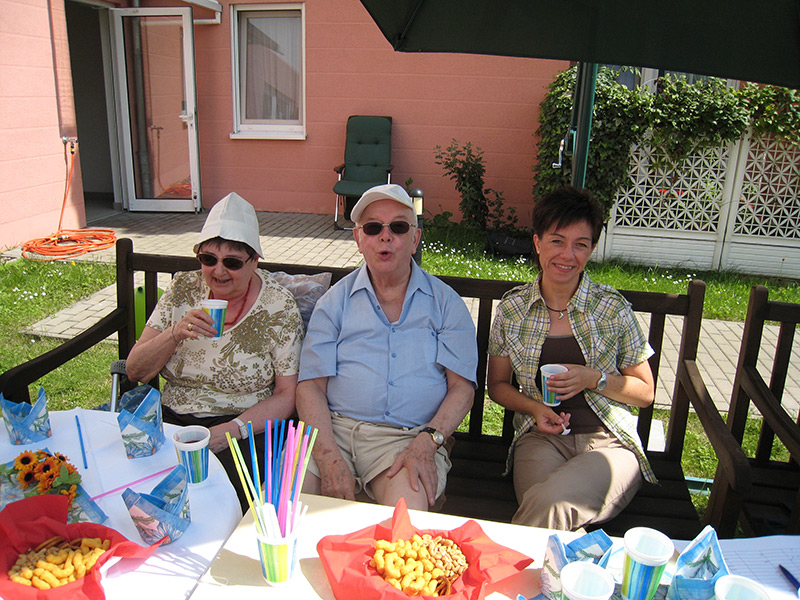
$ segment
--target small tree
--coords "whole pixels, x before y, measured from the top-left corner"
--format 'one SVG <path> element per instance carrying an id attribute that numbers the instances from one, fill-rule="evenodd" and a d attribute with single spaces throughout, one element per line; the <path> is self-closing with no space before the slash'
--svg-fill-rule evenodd
<path id="1" fill-rule="evenodd" d="M 485 187 L 484 181 L 485 167 L 483 160 L 483 151 L 469 142 L 461 146 L 457 139 L 453 139 L 450 145 L 444 151 L 439 145 L 435 147 L 435 164 L 442 166 L 447 176 L 454 181 L 456 190 L 461 196 L 459 207 L 462 217 L 462 224 L 484 231 L 488 229 L 513 230 L 518 220 L 513 207 L 509 208 L 507 215 L 503 202 L 503 197 L 501 192 Z"/>

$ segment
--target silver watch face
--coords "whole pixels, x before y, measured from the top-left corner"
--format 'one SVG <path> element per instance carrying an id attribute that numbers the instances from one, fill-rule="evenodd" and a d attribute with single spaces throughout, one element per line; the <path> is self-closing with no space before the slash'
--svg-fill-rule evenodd
<path id="1" fill-rule="evenodd" d="M 604 372 L 600 378 L 596 387 L 597 391 L 601 391 L 605 389 L 607 384 L 607 376 Z"/>
<path id="2" fill-rule="evenodd" d="M 435 443 L 439 446 L 443 445 L 444 441 L 444 437 L 442 433 L 437 430 L 438 431 L 435 431 L 431 434 Z"/>

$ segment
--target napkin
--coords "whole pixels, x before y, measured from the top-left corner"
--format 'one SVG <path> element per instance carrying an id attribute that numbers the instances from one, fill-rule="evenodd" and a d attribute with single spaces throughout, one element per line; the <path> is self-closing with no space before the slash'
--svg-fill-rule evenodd
<path id="1" fill-rule="evenodd" d="M 0 548 L 0 598 L 20 600 L 44 600 L 58 598 L 73 600 L 94 600 L 106 598 L 101 583 L 101 565 L 113 557 L 124 557 L 144 560 L 154 552 L 158 545 L 143 547 L 129 540 L 113 529 L 93 523 L 81 523 L 67 524 L 67 498 L 63 496 L 46 495 L 32 497 L 12 503 L 0 512 L 0 539 L 4 540 Z M 24 553 L 56 535 L 69 540 L 81 537 L 98 537 L 111 542 L 109 549 L 99 557 L 96 564 L 83 578 L 52 590 L 39 590 L 12 582 L 6 574 L 16 561 L 20 553 Z"/>
<path id="2" fill-rule="evenodd" d="M 549 537 L 545 552 L 543 567 L 541 573 L 541 596 L 553 600 L 561 598 L 561 588 L 560 573 L 562 568 L 568 563 L 579 560 L 592 562 L 606 569 L 613 542 L 603 530 L 599 529 L 580 537 L 565 545 L 556 533 Z"/>
<path id="3" fill-rule="evenodd" d="M 323 537 L 317 544 L 317 550 L 336 599 L 341 600 L 380 600 L 384 599 L 407 600 L 408 596 L 385 581 L 369 563 L 374 553 L 374 540 L 381 539 L 395 541 L 399 539 L 410 539 L 414 533 L 437 535 L 450 538 L 459 545 L 467 560 L 469 567 L 453 584 L 451 598 L 461 600 L 479 600 L 484 597 L 487 585 L 502 580 L 524 569 L 533 561 L 523 554 L 495 543 L 485 534 L 476 522 L 471 520 L 451 531 L 431 530 L 418 530 L 411 525 L 405 501 L 402 497 L 395 508 L 390 527 L 383 524 L 373 525 L 350 534 Z"/>
<path id="4" fill-rule="evenodd" d="M 155 389 L 151 389 L 132 414 L 129 410 L 122 410 L 117 417 L 122 439 L 129 459 L 151 456 L 156 453 L 166 440 L 163 430 L 162 414 L 160 400 L 160 392 Z"/>
<path id="5" fill-rule="evenodd" d="M 191 524 L 186 468 L 182 465 L 178 465 L 148 494 L 140 494 L 128 488 L 123 492 L 122 496 L 131 517 L 142 539 L 149 545 L 165 539 L 164 544 L 177 540 Z"/>
<path id="6" fill-rule="evenodd" d="M 0 511 L 12 503 L 30 497 L 51 494 L 55 495 L 59 493 L 55 489 L 41 494 L 33 484 L 24 490 L 17 479 L 18 473 L 14 466 L 14 459 L 5 464 L 0 466 Z M 78 483 L 75 496 L 72 502 L 68 507 L 67 523 L 85 522 L 103 523 L 108 517 L 91 498 L 80 484 Z M 45 447 L 40 450 L 51 455 L 49 449 Z"/>
<path id="7" fill-rule="evenodd" d="M 708 525 L 700 533 L 683 551 L 677 559 L 676 571 L 669 588 L 667 595 L 667 600 L 711 600 L 715 595 L 715 582 L 722 576 L 730 573 L 723 557 L 716 532 L 712 526 Z"/>
<path id="8" fill-rule="evenodd" d="M 2 393 L 0 393 L 0 407 L 11 443 L 17 445 L 28 444 L 43 441 L 52 434 L 44 389 L 40 387 L 37 399 L 33 404 L 22 402 L 18 403 L 5 399 Z"/>

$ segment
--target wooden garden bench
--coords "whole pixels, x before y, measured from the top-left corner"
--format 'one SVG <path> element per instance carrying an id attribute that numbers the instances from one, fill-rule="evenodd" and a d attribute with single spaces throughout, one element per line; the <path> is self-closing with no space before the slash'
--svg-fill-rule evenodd
<path id="1" fill-rule="evenodd" d="M 749 485 L 747 460 L 710 398 L 695 363 L 701 326 L 705 283 L 696 279 L 690 283 L 686 294 L 622 291 L 636 311 L 649 315 L 648 339 L 656 353 L 649 360 L 657 378 L 662 355 L 666 319 L 669 314 L 684 317 L 675 387 L 669 419 L 666 428 L 666 449 L 661 452 L 647 452 L 661 484 L 646 484 L 623 513 L 602 527 L 610 534 L 621 535 L 629 526 L 644 525 L 654 527 L 677 539 L 691 539 L 701 528 L 680 463 L 690 406 L 695 410 L 720 461 L 716 485 L 735 494 L 743 494 Z M 498 521 L 509 521 L 517 507 L 510 478 L 502 478 L 509 442 L 512 436 L 511 412 L 505 411 L 501 435 L 489 434 L 485 423 L 487 351 L 493 304 L 520 282 L 441 277 L 466 300 L 477 301 L 478 383 L 467 432 L 457 432 L 443 512 Z M 145 312 L 148 316 L 157 302 L 157 274 L 198 269 L 195 258 L 134 253 L 131 240 L 122 239 L 117 242 L 117 307 L 89 329 L 51 351 L 0 375 L 0 392 L 14 401 L 30 401 L 28 386 L 44 375 L 113 334 L 117 333 L 120 359 L 126 358 L 135 341 L 134 273 L 144 273 Z M 333 283 L 347 274 L 350 269 L 267 263 L 258 264 L 269 271 L 283 271 L 289 274 L 331 272 Z M 653 408 L 640 410 L 638 429 L 645 448 L 649 442 Z M 723 515 L 716 510 L 706 513 L 706 520 L 717 527 L 721 536 L 732 536 L 733 527 L 722 529 Z"/>
<path id="2" fill-rule="evenodd" d="M 746 535 L 800 534 L 800 423 L 788 414 L 782 403 L 789 367 L 791 363 L 794 335 L 800 320 L 800 304 L 769 301 L 767 288 L 759 285 L 752 288 L 750 296 L 740 352 L 732 392 L 728 423 L 736 440 L 741 444 L 751 403 L 763 417 L 756 450 L 750 460 L 752 487 L 741 496 L 728 489 L 712 490 L 712 501 L 727 504 L 723 510 L 728 517 L 735 520 L 737 516 Z M 767 322 L 777 322 L 779 326 L 778 337 L 773 353 L 761 357 L 764 327 Z M 791 455 L 788 460 L 780 460 L 773 456 L 773 445 L 776 436 Z M 769 384 L 759 370 L 758 364 L 766 365 L 771 362 Z"/>

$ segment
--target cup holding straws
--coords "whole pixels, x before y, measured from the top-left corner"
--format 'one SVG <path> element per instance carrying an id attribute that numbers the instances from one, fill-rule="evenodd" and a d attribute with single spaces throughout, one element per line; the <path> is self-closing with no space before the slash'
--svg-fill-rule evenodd
<path id="1" fill-rule="evenodd" d="M 316 429 L 306 425 L 301 421 L 295 426 L 293 420 L 265 421 L 265 441 L 263 471 L 263 487 L 251 421 L 248 425 L 251 460 L 250 469 L 244 460 L 237 440 L 226 434 L 238 473 L 254 518 L 255 531 L 264 580 L 270 585 L 278 585 L 289 581 L 298 570 L 299 558 L 297 544 L 298 531 L 308 507 L 298 500 L 317 433 Z"/>

